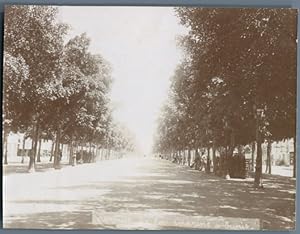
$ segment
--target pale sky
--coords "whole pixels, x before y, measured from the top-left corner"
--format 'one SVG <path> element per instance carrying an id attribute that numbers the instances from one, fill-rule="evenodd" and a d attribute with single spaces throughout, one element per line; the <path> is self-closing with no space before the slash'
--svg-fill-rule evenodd
<path id="1" fill-rule="evenodd" d="M 182 52 L 177 46 L 177 37 L 185 33 L 185 28 L 179 24 L 178 18 L 175 16 L 174 9 L 169 7 L 78 7 L 60 7 L 60 15 L 62 22 L 72 25 L 71 35 L 77 35 L 84 32 L 91 38 L 91 44 L 90 51 L 93 53 L 100 53 L 112 66 L 112 76 L 114 80 L 111 93 L 113 102 L 115 109 L 113 114 L 115 119 L 123 123 L 132 131 L 136 138 L 140 147 L 144 153 L 150 152 L 152 145 L 153 135 L 156 129 L 156 120 L 163 102 L 166 97 L 169 85 L 169 80 L 173 73 L 176 66 L 180 61 Z"/>

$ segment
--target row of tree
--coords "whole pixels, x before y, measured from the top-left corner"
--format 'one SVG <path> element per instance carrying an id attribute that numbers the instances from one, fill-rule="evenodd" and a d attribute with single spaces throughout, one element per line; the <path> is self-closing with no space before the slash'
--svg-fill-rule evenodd
<path id="1" fill-rule="evenodd" d="M 59 12 L 57 7 L 35 6 L 7 6 L 5 13 L 4 42 L 4 132 L 3 144 L 7 146 L 7 137 L 10 132 L 22 132 L 32 139 L 32 152 L 30 156 L 29 170 L 34 170 L 37 153 L 37 146 L 40 138 L 54 140 L 54 167 L 59 169 L 59 143 L 70 144 L 71 151 L 81 145 L 93 144 L 105 149 L 126 150 L 133 150 L 134 145 L 132 138 L 127 137 L 125 130 L 113 121 L 111 105 L 109 94 L 112 82 L 111 73 L 111 68 L 107 61 L 99 54 L 92 54 L 89 50 L 90 40 L 85 33 L 66 40 L 70 26 L 57 21 Z M 7 164 L 7 149 L 4 157 Z"/>
<path id="2" fill-rule="evenodd" d="M 228 162 L 232 156 L 234 149 L 250 144 L 257 148 L 256 163 L 255 186 L 261 186 L 262 163 L 262 143 L 282 140 L 296 137 L 296 52 L 297 44 L 296 39 L 297 11 L 289 9 L 221 9 L 199 8 L 177 8 L 176 12 L 182 24 L 189 29 L 189 33 L 181 39 L 181 45 L 185 53 L 185 58 L 178 66 L 171 81 L 171 86 L 168 99 L 163 107 L 160 119 L 155 142 L 155 151 L 161 153 L 173 153 L 182 150 L 193 150 L 203 148 L 213 148 L 213 159 L 217 149 L 221 156 Z M 225 163 L 224 173 L 228 174 L 228 164 Z M 208 166 L 211 160 L 207 160 Z"/>

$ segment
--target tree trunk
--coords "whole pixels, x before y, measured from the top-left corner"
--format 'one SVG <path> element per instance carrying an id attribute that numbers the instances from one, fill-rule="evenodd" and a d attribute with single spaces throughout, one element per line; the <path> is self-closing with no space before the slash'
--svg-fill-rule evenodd
<path id="1" fill-rule="evenodd" d="M 60 151 L 59 147 L 60 143 L 60 130 L 61 132 L 60 128 L 59 128 L 56 133 L 55 149 L 54 150 L 54 165 L 53 163 L 54 169 L 60 169 L 60 158 L 59 160 L 60 155 Z"/>
<path id="2" fill-rule="evenodd" d="M 265 173 L 268 173 L 269 167 L 269 161 L 268 152 L 267 154 L 266 162 L 265 169 Z"/>
<path id="3" fill-rule="evenodd" d="M 256 112 L 255 116 L 256 122 L 255 130 L 256 136 L 257 149 L 256 164 L 255 170 L 254 187 L 257 188 L 263 188 L 262 179 L 262 143 L 263 141 L 261 131 L 260 129 L 261 125 L 260 120 L 261 122 L 261 116 L 259 116 Z M 257 108 L 256 111 L 257 112 Z"/>
<path id="4" fill-rule="evenodd" d="M 191 152 L 189 148 L 188 150 L 188 164 L 189 168 L 191 164 Z"/>
<path id="5" fill-rule="evenodd" d="M 8 163 L 8 157 L 7 159 L 8 155 L 8 133 L 6 132 L 4 132 L 4 137 L 3 141 L 4 147 L 4 164 L 7 165 Z"/>
<path id="6" fill-rule="evenodd" d="M 49 161 L 51 162 L 54 154 L 54 152 L 55 140 L 52 140 L 51 153 Z"/>
<path id="7" fill-rule="evenodd" d="M 62 143 L 63 144 L 59 144 L 61 145 L 59 157 L 59 161 L 61 161 L 63 156 L 64 144 Z"/>
<path id="8" fill-rule="evenodd" d="M 224 152 L 224 156 L 222 160 L 222 176 L 225 176 L 226 178 L 227 172 L 227 167 L 228 151 L 228 147 L 227 145 L 223 148 L 225 148 Z"/>
<path id="9" fill-rule="evenodd" d="M 78 148 L 76 140 L 75 143 L 73 144 L 75 144 L 72 148 L 72 156 L 71 154 L 72 162 L 72 166 L 75 166 L 77 163 L 77 156 Z"/>
<path id="10" fill-rule="evenodd" d="M 268 139 L 267 148 L 267 162 L 266 169 L 266 173 L 271 174 L 271 170 L 272 172 L 271 167 L 272 162 L 271 153 L 271 149 L 272 143 L 270 139 Z"/>
<path id="11" fill-rule="evenodd" d="M 109 160 L 111 156 L 111 149 L 108 149 L 108 158 L 107 159 Z"/>
<path id="12" fill-rule="evenodd" d="M 185 155 L 184 154 L 184 150 L 179 150 L 179 152 L 181 160 L 181 164 L 184 165 L 184 159 Z"/>
<path id="13" fill-rule="evenodd" d="M 58 140 L 57 135 L 58 137 L 58 132 L 56 132 L 56 137 L 54 145 L 54 151 L 53 158 L 54 158 L 53 162 L 53 166 L 55 169 L 57 164 L 57 160 L 58 148 L 59 148 L 58 145 Z"/>
<path id="14" fill-rule="evenodd" d="M 99 147 L 97 144 L 95 150 L 95 155 L 93 161 L 94 162 L 96 162 L 98 157 L 99 151 Z"/>
<path id="15" fill-rule="evenodd" d="M 256 163 L 255 178 L 254 183 L 254 187 L 259 188 L 261 188 L 263 186 L 262 183 L 262 142 L 260 138 L 259 136 L 257 140 L 257 150 Z"/>
<path id="16" fill-rule="evenodd" d="M 22 158 L 21 163 L 23 164 L 24 163 L 25 153 L 25 147 L 26 139 L 25 134 L 23 138 L 22 151 Z"/>
<path id="17" fill-rule="evenodd" d="M 38 149 L 37 158 L 37 162 L 41 162 L 40 155 L 41 151 L 41 147 L 42 139 L 39 139 L 38 142 Z"/>
<path id="18" fill-rule="evenodd" d="M 235 146 L 235 137 L 234 130 L 231 130 L 230 138 L 230 142 L 229 153 L 227 150 L 226 161 L 226 179 L 230 179 L 230 169 L 232 165 L 230 163 L 233 156 L 233 154 Z"/>
<path id="19" fill-rule="evenodd" d="M 255 155 L 255 143 L 257 142 L 253 141 L 252 143 L 251 158 L 252 162 L 251 160 L 251 167 L 252 171 L 254 171 L 254 167 Z"/>
<path id="20" fill-rule="evenodd" d="M 81 143 L 80 156 L 80 161 L 83 161 L 83 145 Z"/>
<path id="21" fill-rule="evenodd" d="M 73 136 L 71 135 L 70 145 L 69 158 L 69 165 L 72 165 L 73 161 Z"/>
<path id="22" fill-rule="evenodd" d="M 91 163 L 92 155 L 92 144 L 90 141 L 89 146 L 89 150 L 88 163 Z"/>
<path id="23" fill-rule="evenodd" d="M 296 165 L 297 161 L 296 159 L 297 159 L 296 141 L 296 135 L 293 139 L 293 146 L 294 150 L 293 161 L 293 177 L 296 178 L 296 173 L 297 163 Z"/>
<path id="24" fill-rule="evenodd" d="M 206 172 L 209 173 L 210 173 L 210 147 L 208 147 L 207 150 L 207 159 Z"/>
<path id="25" fill-rule="evenodd" d="M 179 150 L 179 152 L 181 160 L 181 164 L 184 165 L 184 150 Z"/>
<path id="26" fill-rule="evenodd" d="M 31 155 L 33 154 L 34 144 L 34 138 L 33 140 L 34 137 L 32 137 L 31 140 L 31 148 L 29 152 L 28 151 L 29 161 L 30 162 Z M 34 136 L 34 127 L 32 130 L 32 135 Z"/>
<path id="27" fill-rule="evenodd" d="M 32 149 L 30 155 L 28 170 L 28 172 L 34 172 L 35 170 L 35 162 L 37 151 L 37 146 L 39 135 L 39 124 L 37 120 L 33 127 L 33 134 L 32 145 Z"/>
<path id="28" fill-rule="evenodd" d="M 69 148 L 69 159 L 68 157 L 69 161 L 69 165 L 72 165 L 72 161 L 73 149 L 73 142 L 71 141 Z"/>
<path id="29" fill-rule="evenodd" d="M 212 152 L 213 164 L 213 171 L 215 174 L 216 170 L 217 165 L 215 164 L 217 164 L 216 161 L 216 148 L 214 143 L 213 146 Z"/>
<path id="30" fill-rule="evenodd" d="M 232 157 L 233 155 L 233 154 L 235 147 L 235 134 L 233 130 L 231 131 L 230 140 L 230 146 L 229 157 Z"/>

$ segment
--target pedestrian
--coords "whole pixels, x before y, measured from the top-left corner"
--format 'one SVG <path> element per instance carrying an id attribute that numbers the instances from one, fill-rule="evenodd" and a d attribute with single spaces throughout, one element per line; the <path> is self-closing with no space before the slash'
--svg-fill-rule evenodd
<path id="1" fill-rule="evenodd" d="M 77 154 L 75 149 L 72 156 L 72 166 L 75 166 L 76 164 L 77 158 L 76 160 L 76 156 Z"/>
<path id="2" fill-rule="evenodd" d="M 63 150 L 59 149 L 59 161 L 63 160 L 62 159 L 62 151 Z"/>

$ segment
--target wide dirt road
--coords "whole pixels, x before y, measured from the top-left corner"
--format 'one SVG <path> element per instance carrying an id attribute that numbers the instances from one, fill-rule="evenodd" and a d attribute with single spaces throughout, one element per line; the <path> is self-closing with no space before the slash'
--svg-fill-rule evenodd
<path id="1" fill-rule="evenodd" d="M 295 180 L 287 177 L 275 176 L 270 176 L 264 180 L 266 187 L 262 190 L 255 190 L 252 186 L 252 180 L 226 180 L 191 169 L 186 166 L 180 166 L 164 160 L 149 158 L 128 158 L 119 160 L 103 161 L 97 163 L 80 165 L 73 167 L 66 167 L 60 170 L 51 170 L 29 174 L 10 174 L 4 177 L 4 228 L 37 228 L 50 229 L 73 228 L 85 229 L 89 228 L 120 229 L 211 229 L 209 228 L 220 229 L 226 228 L 231 229 L 293 229 L 295 224 Z"/>

